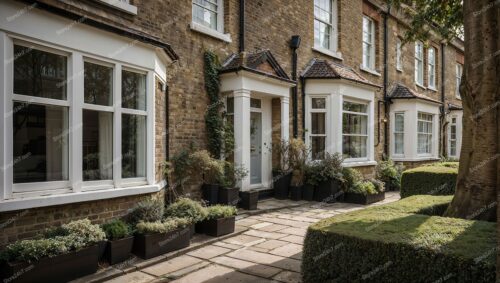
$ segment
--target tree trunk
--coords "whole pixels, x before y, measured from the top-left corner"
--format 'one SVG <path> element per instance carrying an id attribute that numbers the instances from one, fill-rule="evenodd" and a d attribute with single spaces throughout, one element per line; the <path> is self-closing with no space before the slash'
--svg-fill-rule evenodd
<path id="1" fill-rule="evenodd" d="M 497 213 L 497 188 L 499 184 L 500 166 L 499 118 L 500 88 L 500 6 L 497 0 L 464 0 L 465 59 L 464 73 L 460 90 L 464 109 L 463 122 L 463 132 L 459 171 L 455 196 L 445 215 L 451 217 L 495 221 Z"/>

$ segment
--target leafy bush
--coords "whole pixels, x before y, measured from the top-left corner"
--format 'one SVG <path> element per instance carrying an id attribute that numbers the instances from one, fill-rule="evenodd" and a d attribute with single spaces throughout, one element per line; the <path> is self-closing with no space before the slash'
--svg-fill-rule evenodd
<path id="1" fill-rule="evenodd" d="M 200 202 L 195 201 L 188 198 L 179 198 L 177 201 L 166 207 L 165 212 L 165 217 L 173 217 L 184 218 L 188 219 L 193 223 L 199 222 L 205 219 L 207 215 L 207 211 L 205 207 L 202 206 Z"/>
<path id="2" fill-rule="evenodd" d="M 87 219 L 67 223 L 61 226 L 61 228 L 51 230 L 46 233 L 51 237 L 38 239 L 18 241 L 7 246 L 0 256 L 0 260 L 9 262 L 22 261 L 30 262 L 35 261 L 45 257 L 52 257 L 93 245 L 105 239 L 105 233 L 98 225 L 94 225 Z"/>
<path id="3" fill-rule="evenodd" d="M 122 239 L 131 235 L 131 230 L 129 226 L 124 221 L 117 219 L 115 219 L 108 223 L 102 225 L 102 229 L 103 229 L 106 235 L 107 239 L 112 240 Z"/>
<path id="4" fill-rule="evenodd" d="M 302 266 L 303 282 L 448 282 L 495 282 L 496 232 L 496 224 L 488 222 L 406 213 L 414 201 L 418 201 L 419 208 L 432 206 L 450 197 L 416 196 L 392 204 L 372 207 L 323 220 L 309 227 L 305 240 Z M 426 206 L 424 201 L 440 198 Z M 398 210 L 397 208 L 402 202 L 404 207 Z"/>
<path id="5" fill-rule="evenodd" d="M 386 161 L 382 161 L 378 162 L 376 169 L 376 178 L 381 181 L 385 183 L 385 187 L 389 190 L 400 190 L 401 186 L 401 180 L 403 168 L 402 166 L 398 166 L 391 160 Z"/>
<path id="6" fill-rule="evenodd" d="M 220 182 L 223 187 L 230 188 L 234 188 L 238 183 L 240 181 L 248 175 L 248 170 L 247 170 L 243 167 L 239 166 L 235 166 L 232 162 L 223 161 L 224 163 L 224 172 Z"/>
<path id="7" fill-rule="evenodd" d="M 454 194 L 457 175 L 458 177 L 458 170 L 459 169 L 445 166 L 424 166 L 404 171 L 402 176 L 401 185 L 401 197 L 403 198 L 414 195 L 450 195 Z"/>
<path id="8" fill-rule="evenodd" d="M 306 164 L 309 155 L 309 151 L 307 147 L 304 142 L 300 139 L 295 138 L 290 140 L 289 145 L 289 152 L 288 150 L 290 165 L 292 170 L 292 174 L 291 185 L 294 186 L 302 186 L 304 183 Z"/>
<path id="9" fill-rule="evenodd" d="M 160 233 L 166 233 L 182 228 L 186 227 L 191 224 L 191 220 L 186 218 L 168 218 L 162 221 L 149 222 L 145 222 L 141 221 L 136 225 L 136 229 L 137 233 L 141 234 Z"/>
<path id="10" fill-rule="evenodd" d="M 236 215 L 237 211 L 236 207 L 232 206 L 222 205 L 213 205 L 215 206 L 211 206 L 207 207 L 207 211 L 208 213 L 206 219 L 209 220 L 224 218 L 230 217 Z"/>
<path id="11" fill-rule="evenodd" d="M 190 155 L 191 165 L 191 175 L 195 176 L 202 173 L 202 177 L 205 184 L 219 184 L 224 177 L 225 161 L 213 158 L 207 150 L 200 150 L 195 152 Z"/>
<path id="12" fill-rule="evenodd" d="M 163 200 L 150 197 L 136 204 L 136 206 L 132 209 L 128 215 L 128 219 L 131 224 L 134 225 L 141 221 L 150 222 L 161 221 L 163 217 L 164 211 L 164 204 Z"/>
<path id="13" fill-rule="evenodd" d="M 360 171 L 353 168 L 347 167 L 342 169 L 343 178 L 344 182 L 343 183 L 345 189 L 348 190 L 353 187 L 358 183 L 363 181 L 363 176 Z"/>
<path id="14" fill-rule="evenodd" d="M 343 176 L 343 189 L 345 192 L 365 195 L 376 194 L 384 191 L 384 183 L 378 180 L 374 179 L 367 180 L 363 180 L 363 176 L 360 171 L 353 168 L 346 167 L 348 168 L 343 168 L 342 174 Z"/>
<path id="15" fill-rule="evenodd" d="M 317 185 L 322 182 L 330 180 L 338 180 L 344 183 L 343 174 L 343 166 L 342 168 L 343 159 L 340 153 L 331 154 L 326 152 L 324 159 L 316 161 L 306 167 L 306 183 L 312 185 Z"/>

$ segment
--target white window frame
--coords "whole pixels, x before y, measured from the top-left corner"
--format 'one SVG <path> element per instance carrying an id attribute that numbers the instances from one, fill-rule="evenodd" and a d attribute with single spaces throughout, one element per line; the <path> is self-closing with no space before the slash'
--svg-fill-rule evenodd
<path id="1" fill-rule="evenodd" d="M 338 51 L 338 19 L 337 12 L 338 14 L 337 7 L 338 3 L 337 0 L 326 0 L 330 1 L 331 9 L 332 10 L 328 12 L 331 14 L 331 22 L 326 22 L 320 19 L 314 13 L 314 22 L 318 21 L 319 22 L 330 26 L 331 30 L 329 48 L 325 48 L 322 46 L 317 44 L 315 40 L 316 36 L 313 24 L 313 31 L 314 45 L 313 49 L 317 51 L 333 57 L 341 59 L 341 56 Z M 315 12 L 316 8 L 315 1 L 313 1 L 313 9 Z"/>
<path id="2" fill-rule="evenodd" d="M 2 166 L 5 168 L 0 179 L 3 183 L 3 189 L 0 185 L 0 199 L 19 199 L 27 197 L 37 197 L 49 195 L 57 195 L 52 201 L 59 204 L 59 199 L 72 200 L 76 198 L 65 193 L 79 193 L 111 189 L 110 195 L 129 195 L 119 189 L 150 185 L 155 184 L 154 171 L 154 95 L 155 78 L 154 71 L 108 59 L 95 56 L 67 48 L 53 45 L 22 37 L 0 33 L 0 55 L 8 62 L 0 73 L 0 82 L 4 83 L 5 95 L 3 99 L 4 108 L 0 110 L 0 114 L 12 113 L 13 101 L 17 100 L 43 104 L 57 105 L 68 107 L 69 118 L 68 129 L 69 150 L 68 171 L 68 181 L 27 183 L 13 184 L 13 167 L 4 164 L 13 164 L 12 146 L 13 132 L 12 124 L 8 124 L 3 129 L 2 142 L 9 153 L 2 156 L 4 161 Z M 14 45 L 18 45 L 67 56 L 67 101 L 61 100 L 14 94 L 13 89 L 14 76 L 13 71 Z M 83 109 L 93 109 L 101 111 L 114 111 L 113 118 L 113 180 L 83 182 L 82 154 L 82 115 Z M 138 115 L 147 115 L 146 122 L 146 177 L 134 178 L 121 178 L 121 113 L 132 113 Z M 113 106 L 103 106 L 84 103 L 84 80 L 83 71 L 85 61 L 113 67 Z M 121 108 L 121 69 L 125 69 L 146 74 L 146 110 L 138 110 Z M 144 188 L 144 193 L 151 192 L 157 188 Z M 100 199 L 99 195 L 92 195 L 92 199 Z M 11 122 L 13 117 L 8 117 L 6 122 Z M 35 205 L 40 207 L 40 202 Z M 61 192 L 66 195 L 60 196 Z"/>
<path id="3" fill-rule="evenodd" d="M 448 155 L 455 158 L 458 157 L 458 117 L 454 115 L 450 117 L 450 123 L 448 139 Z M 455 144 L 455 154 L 452 154 L 451 148 L 452 150 L 451 143 L 454 142 Z M 453 140 L 452 135 L 452 130 L 453 126 L 455 129 L 455 137 Z M 455 119 L 455 121 L 453 124 L 453 119 Z"/>
<path id="4" fill-rule="evenodd" d="M 191 21 L 190 28 L 195 31 L 205 34 L 214 38 L 219 39 L 228 43 L 232 42 L 231 37 L 229 33 L 224 33 L 224 0 L 209 0 L 216 3 L 217 7 L 217 11 L 212 11 L 217 13 L 217 22 L 216 29 L 207 26 L 202 24 L 195 21 L 194 13 L 194 9 L 195 5 L 203 9 L 207 9 L 197 4 L 192 0 L 191 3 Z"/>
<path id="5" fill-rule="evenodd" d="M 415 44 L 415 82 L 417 85 L 426 88 L 422 85 L 424 85 L 424 47 L 422 42 L 417 41 Z"/>
<path id="6" fill-rule="evenodd" d="M 434 139 L 433 141 L 434 135 L 434 118 L 435 114 L 423 112 L 418 110 L 417 115 L 417 155 L 420 156 L 432 156 L 434 148 Z M 429 141 L 429 152 L 419 152 L 419 147 L 420 149 L 419 142 L 419 135 L 424 135 L 428 136 Z M 420 122 L 430 124 L 431 132 L 432 133 L 421 132 L 420 133 L 418 125 Z M 431 116 L 431 120 L 424 120 L 420 119 L 419 114 Z"/>
<path id="7" fill-rule="evenodd" d="M 375 21 L 369 17 L 364 15 L 363 18 L 362 28 L 363 34 L 367 33 L 370 41 L 365 41 L 364 36 L 362 38 L 362 69 L 373 72 L 375 71 L 376 42 L 375 39 Z M 369 54 L 366 54 L 370 57 L 368 61 L 365 60 L 365 50 L 364 45 L 369 46 Z M 365 21 L 369 24 L 368 29 L 370 30 L 365 30 Z"/>
<path id="8" fill-rule="evenodd" d="M 130 0 L 95 0 L 102 3 L 119 10 L 133 15 L 137 15 L 137 6 L 130 4 Z"/>
<path id="9" fill-rule="evenodd" d="M 455 88 L 456 86 L 455 95 L 457 99 L 461 99 L 460 91 L 460 87 L 463 71 L 463 65 L 457 62 L 456 65 L 456 72 L 455 76 L 456 78 L 455 83 L 456 81 Z"/>
<path id="10" fill-rule="evenodd" d="M 396 111 L 398 112 L 394 112 L 393 135 L 394 140 L 393 145 L 393 156 L 398 157 L 404 157 L 405 153 L 405 125 L 406 121 L 405 112 L 403 111 Z M 396 135 L 402 135 L 403 139 L 402 140 L 402 144 L 403 152 L 401 153 L 397 153 L 396 150 Z M 403 129 L 402 131 L 398 131 L 396 125 L 396 116 L 401 115 L 403 119 Z"/>
<path id="11" fill-rule="evenodd" d="M 397 38 L 396 45 L 396 70 L 402 72 L 403 70 L 402 53 L 402 42 L 400 38 Z"/>
<path id="12" fill-rule="evenodd" d="M 328 108 L 329 110 L 329 97 L 326 95 L 309 95 L 307 102 L 307 125 L 306 130 L 307 128 L 306 143 L 312 148 L 312 137 L 325 137 L 325 153 L 328 152 L 328 148 L 329 126 L 330 126 L 329 119 Z M 312 134 L 312 113 L 325 113 L 325 134 Z M 312 100 L 317 98 L 325 100 L 325 109 L 317 108 L 313 108 Z M 310 153 L 310 159 L 314 161 L 313 156 L 312 157 L 312 150 Z"/>
<path id="13" fill-rule="evenodd" d="M 341 110 L 342 115 L 341 116 L 341 137 L 340 141 L 341 147 L 341 154 L 343 154 L 343 140 L 344 136 L 362 137 L 366 137 L 366 157 L 350 158 L 346 158 L 344 162 L 354 162 L 365 161 L 369 160 L 370 156 L 370 126 L 373 125 L 373 121 L 371 120 L 370 109 L 370 104 L 369 102 L 351 98 L 349 97 L 345 97 L 342 101 Z M 367 125 L 366 128 L 367 131 L 366 134 L 345 134 L 343 131 L 343 115 L 344 113 L 362 116 L 366 116 Z M 356 104 L 361 104 L 366 106 L 366 113 L 360 112 L 348 111 L 343 109 L 344 102 L 348 102 Z"/>
<path id="14" fill-rule="evenodd" d="M 432 47 L 429 47 L 427 51 L 428 57 L 427 55 L 428 67 L 428 87 L 432 90 L 436 90 L 437 81 L 436 70 L 436 62 L 437 52 L 436 48 Z"/>

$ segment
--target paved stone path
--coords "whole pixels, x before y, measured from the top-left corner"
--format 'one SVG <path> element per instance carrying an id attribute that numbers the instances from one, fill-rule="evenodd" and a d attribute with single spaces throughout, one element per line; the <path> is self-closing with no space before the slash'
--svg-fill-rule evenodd
<path id="1" fill-rule="evenodd" d="M 223 240 L 151 266 L 116 278 L 107 282 L 117 283 L 168 282 L 184 283 L 211 282 L 249 282 L 253 283 L 262 282 L 301 282 L 300 269 L 304 237 L 308 226 L 322 219 L 343 213 L 364 208 L 366 206 L 342 203 L 327 204 L 314 202 L 305 202 L 301 206 L 281 209 L 271 212 L 255 215 L 240 215 L 236 225 L 249 228 L 243 233 Z M 384 201 L 373 205 L 378 205 L 398 200 L 400 193 L 388 192 Z M 259 206 L 268 207 L 279 206 L 281 202 L 273 199 L 259 203 Z"/>

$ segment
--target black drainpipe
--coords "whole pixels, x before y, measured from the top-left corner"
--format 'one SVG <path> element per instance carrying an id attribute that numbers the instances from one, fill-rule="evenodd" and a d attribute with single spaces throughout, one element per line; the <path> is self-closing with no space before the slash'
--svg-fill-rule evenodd
<path id="1" fill-rule="evenodd" d="M 303 128 L 302 135 L 302 140 L 306 141 L 305 140 L 305 118 L 306 113 L 305 106 L 305 97 L 306 79 L 303 77 L 302 76 L 300 81 L 301 85 L 301 92 L 302 110 L 302 130 Z"/>
<path id="2" fill-rule="evenodd" d="M 165 84 L 164 90 L 165 100 L 165 128 L 166 134 L 165 132 L 166 138 L 166 160 L 169 161 L 170 159 L 169 144 L 170 146 L 170 135 L 169 131 L 170 127 L 169 116 L 170 118 L 169 103 L 169 86 Z"/>
<path id="3" fill-rule="evenodd" d="M 244 36 L 245 32 L 245 0 L 240 0 L 239 5 L 239 51 L 240 53 L 245 51 L 245 40 Z"/>
<path id="4" fill-rule="evenodd" d="M 446 114 L 445 110 L 445 49 L 446 45 L 443 43 L 441 43 L 441 96 L 441 100 L 442 104 L 440 108 L 441 119 L 441 138 L 442 140 L 441 153 L 443 156 L 447 156 L 446 143 L 445 137 L 446 137 L 445 131 L 446 127 L 445 118 Z"/>
<path id="5" fill-rule="evenodd" d="M 301 39 L 299 35 L 293 35 L 290 41 L 290 47 L 292 50 L 292 79 L 293 81 L 297 81 L 297 49 L 299 48 Z M 297 85 L 295 85 L 292 89 L 293 111 L 293 136 L 294 138 L 298 138 L 298 93 Z"/>
<path id="6" fill-rule="evenodd" d="M 384 15 L 384 19 L 383 21 L 384 25 L 383 30 L 384 28 L 384 52 L 383 56 L 384 72 L 383 84 L 384 106 L 384 111 L 385 113 L 383 122 L 386 121 L 389 114 L 390 100 L 388 96 L 388 18 L 391 12 L 391 7 L 389 3 L 387 11 Z M 387 157 L 389 156 L 388 144 L 389 122 L 384 122 L 384 155 Z M 380 117 L 377 118 L 380 120 Z"/>

